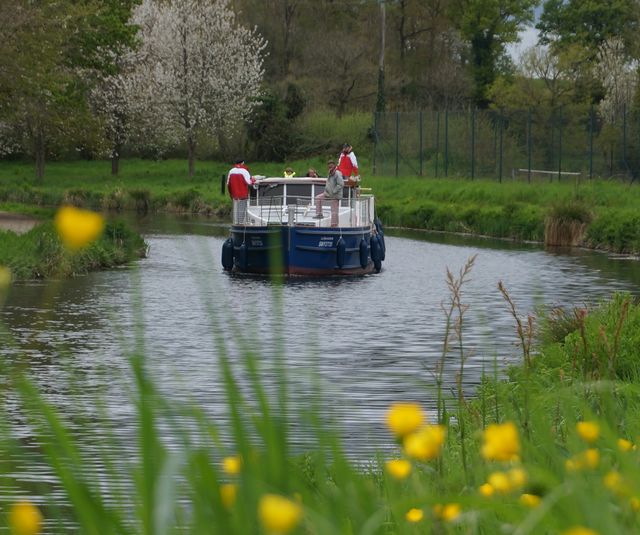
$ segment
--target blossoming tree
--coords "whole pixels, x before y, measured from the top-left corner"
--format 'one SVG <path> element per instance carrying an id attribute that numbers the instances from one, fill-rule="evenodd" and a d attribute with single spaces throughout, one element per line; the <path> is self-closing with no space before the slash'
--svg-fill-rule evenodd
<path id="1" fill-rule="evenodd" d="M 134 13 L 132 22 L 138 26 L 141 45 L 137 51 L 138 67 L 134 75 L 139 81 L 135 86 L 145 88 L 155 124 L 173 136 L 175 141 L 185 142 L 188 151 L 189 175 L 193 176 L 195 169 L 195 154 L 199 135 L 203 133 L 215 136 L 242 123 L 251 111 L 255 98 L 259 93 L 262 76 L 262 53 L 265 46 L 265 41 L 252 30 L 243 27 L 238 23 L 228 0 L 144 0 Z"/>

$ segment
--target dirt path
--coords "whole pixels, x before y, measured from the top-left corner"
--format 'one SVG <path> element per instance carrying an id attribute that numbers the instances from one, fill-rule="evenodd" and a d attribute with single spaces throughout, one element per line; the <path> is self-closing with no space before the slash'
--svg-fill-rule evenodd
<path id="1" fill-rule="evenodd" d="M 20 234 L 28 231 L 40 222 L 40 221 L 30 216 L 8 212 L 0 211 L 0 230 L 8 230 Z"/>

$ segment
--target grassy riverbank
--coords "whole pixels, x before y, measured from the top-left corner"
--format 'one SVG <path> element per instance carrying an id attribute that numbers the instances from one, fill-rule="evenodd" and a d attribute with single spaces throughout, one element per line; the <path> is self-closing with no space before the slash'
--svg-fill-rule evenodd
<path id="1" fill-rule="evenodd" d="M 369 177 L 365 172 L 363 186 L 372 188 L 377 197 L 379 214 L 386 225 L 477 234 L 519 240 L 544 241 L 549 235 L 549 228 L 563 240 L 562 233 L 574 233 L 566 239 L 575 244 L 619 252 L 640 253 L 640 190 L 637 186 L 611 181 L 596 181 L 555 183 L 543 182 L 531 183 L 506 181 L 502 183 L 487 180 L 441 179 L 410 177 Z M 179 160 L 159 161 L 125 160 L 119 177 L 111 177 L 108 162 L 51 163 L 48 167 L 44 185 L 33 183 L 31 165 L 0 161 L 0 210 L 18 206 L 57 206 L 65 202 L 94 209 L 192 212 L 227 217 L 230 211 L 230 200 L 220 189 L 221 177 L 228 169 L 228 163 L 199 162 L 195 177 L 187 177 L 185 161 Z M 269 163 L 249 163 L 253 174 L 281 175 L 284 165 Z M 322 171 L 326 168 L 323 158 L 310 161 L 293 162 L 292 166 L 301 176 L 310 165 Z M 369 167 L 363 157 L 363 170 Z"/>
<path id="2" fill-rule="evenodd" d="M 9 494 L 21 497 L 41 496 L 40 509 L 53 533 L 62 533 L 69 524 L 78 526 L 81 533 L 120 534 L 194 533 L 401 534 L 509 534 L 615 535 L 635 532 L 640 520 L 640 454 L 635 445 L 640 435 L 640 399 L 637 378 L 639 308 L 622 295 L 597 310 L 554 311 L 544 322 L 538 343 L 533 335 L 534 318 L 521 317 L 503 288 L 504 306 L 513 312 L 514 338 L 520 345 L 521 364 L 511 369 L 506 381 L 495 380 L 496 371 L 488 364 L 485 380 L 474 399 L 439 390 L 437 413 L 427 423 L 420 402 L 434 393 L 412 392 L 415 404 L 391 405 L 387 418 L 389 447 L 378 457 L 354 462 L 321 406 L 321 392 L 309 393 L 316 403 L 306 402 L 303 409 L 288 395 L 286 357 L 280 356 L 273 362 L 248 352 L 231 362 L 225 333 L 238 329 L 223 319 L 227 315 L 212 304 L 212 328 L 226 393 L 228 416 L 222 425 L 206 416 L 204 408 L 181 404 L 161 394 L 151 380 L 141 345 L 129 358 L 133 385 L 129 402 L 135 408 L 137 440 L 135 454 L 91 416 L 101 400 L 94 400 L 86 410 L 75 408 L 87 434 L 91 428 L 115 450 L 100 460 L 94 448 L 85 452 L 62 416 L 19 368 L 0 362 L 0 373 L 19 401 L 20 412 L 27 420 L 39 446 L 36 453 L 11 435 L 11 415 L 4 415 L 0 440 L 0 475 Z M 464 301 L 464 277 L 451 280 L 452 296 L 445 308 L 446 323 L 442 363 L 456 364 L 462 377 L 466 355 L 459 352 Z M 18 488 L 11 475 L 33 462 L 43 463 L 57 476 L 56 492 L 70 507 L 56 506 L 48 484 L 26 477 Z M 279 391 L 267 393 L 260 379 L 264 373 L 279 376 Z M 294 449 L 301 422 L 313 445 L 304 451 Z M 166 443 L 166 430 L 180 438 Z M 271 319 L 282 325 L 282 310 Z M 125 467 L 111 461 L 118 458 L 126 461 Z"/>
<path id="3" fill-rule="evenodd" d="M 45 278 L 59 278 L 117 266 L 142 257 L 146 254 L 146 245 L 142 237 L 135 233 L 123 223 L 115 221 L 107 223 L 101 238 L 90 246 L 77 252 L 69 252 L 58 238 L 52 222 L 47 222 L 39 225 L 24 234 L 17 234 L 13 232 L 0 230 L 0 267 L 8 268 L 14 280 Z"/>

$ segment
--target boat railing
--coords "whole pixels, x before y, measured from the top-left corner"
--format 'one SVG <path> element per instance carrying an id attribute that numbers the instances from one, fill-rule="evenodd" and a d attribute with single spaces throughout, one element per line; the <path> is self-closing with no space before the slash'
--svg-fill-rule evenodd
<path id="1" fill-rule="evenodd" d="M 289 196 L 275 195 L 233 201 L 233 225 L 259 226 L 272 225 L 299 225 L 316 226 L 320 224 L 314 217 L 317 210 L 315 196 L 293 195 Z M 374 203 L 373 195 L 367 194 L 358 194 L 351 188 L 346 188 L 347 194 L 339 202 L 340 226 L 361 226 L 373 223 Z M 331 208 L 331 201 L 326 199 L 323 203 L 323 209 L 326 214 Z"/>

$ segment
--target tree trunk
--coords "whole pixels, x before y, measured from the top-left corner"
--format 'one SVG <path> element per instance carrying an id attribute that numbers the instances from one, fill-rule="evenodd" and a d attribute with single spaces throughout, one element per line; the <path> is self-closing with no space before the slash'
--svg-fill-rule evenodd
<path id="1" fill-rule="evenodd" d="M 36 172 L 36 179 L 38 183 L 42 183 L 44 178 L 45 158 L 45 147 L 44 134 L 41 127 L 37 127 L 34 142 L 34 149 Z"/>
<path id="2" fill-rule="evenodd" d="M 193 177 L 195 173 L 195 157 L 196 141 L 192 135 L 189 135 L 187 142 L 188 153 L 188 157 L 189 177 Z"/>
<path id="3" fill-rule="evenodd" d="M 118 175 L 119 171 L 119 160 L 120 148 L 121 147 L 117 146 L 113 149 L 111 156 L 111 174 L 114 176 Z"/>

